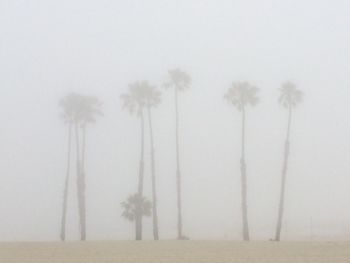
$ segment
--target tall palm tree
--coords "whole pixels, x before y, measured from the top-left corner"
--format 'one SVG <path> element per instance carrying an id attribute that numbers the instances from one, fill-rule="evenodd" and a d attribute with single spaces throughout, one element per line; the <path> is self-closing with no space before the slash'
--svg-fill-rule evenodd
<path id="1" fill-rule="evenodd" d="M 144 134 L 145 130 L 144 125 L 144 110 L 146 103 L 145 96 L 146 92 L 144 87 L 141 82 L 134 82 L 129 85 L 128 93 L 121 95 L 121 99 L 123 100 L 123 107 L 129 110 L 129 113 L 132 114 L 136 113 L 140 120 L 140 137 L 141 135 L 140 144 L 141 142 L 140 153 L 139 169 L 138 180 L 138 188 L 137 192 L 140 197 L 143 197 L 144 170 Z M 136 240 L 142 240 L 142 213 L 138 213 L 135 219 L 136 235 Z"/>
<path id="2" fill-rule="evenodd" d="M 227 92 L 224 97 L 229 103 L 236 107 L 239 112 L 241 112 L 242 118 L 241 147 L 241 158 L 240 162 L 241 178 L 241 193 L 242 211 L 243 233 L 243 241 L 249 241 L 250 237 L 249 234 L 248 213 L 247 202 L 247 177 L 245 155 L 245 143 L 246 137 L 245 132 L 246 110 L 246 106 L 255 106 L 259 101 L 257 96 L 258 88 L 249 84 L 248 82 L 234 82 Z"/>
<path id="3" fill-rule="evenodd" d="M 185 90 L 189 88 L 191 83 L 191 77 L 185 72 L 179 69 L 168 70 L 170 80 L 164 85 L 167 88 L 173 88 L 174 90 L 175 117 L 175 125 L 176 147 L 176 179 L 177 201 L 177 231 L 178 229 L 177 238 L 180 239 L 186 239 L 183 234 L 182 209 L 182 185 L 181 183 L 182 179 L 180 165 L 180 153 L 179 130 L 179 121 L 178 98 L 178 93 Z"/>
<path id="4" fill-rule="evenodd" d="M 152 187 L 152 199 L 153 207 L 152 205 L 153 221 L 153 232 L 154 240 L 159 240 L 158 216 L 157 207 L 157 200 L 156 181 L 155 162 L 154 139 L 153 130 L 152 117 L 151 108 L 156 107 L 160 104 L 161 99 L 160 98 L 161 94 L 159 90 L 155 86 L 151 86 L 146 80 L 142 84 L 146 91 L 146 103 L 149 125 L 150 142 L 151 152 L 151 165 Z"/>
<path id="5" fill-rule="evenodd" d="M 85 166 L 86 144 L 86 130 L 88 125 L 96 122 L 96 117 L 102 115 L 101 106 L 102 105 L 98 98 L 94 96 L 82 96 L 80 102 L 78 110 L 79 119 L 75 127 L 76 135 L 77 157 L 77 187 L 78 203 L 80 219 L 81 235 L 81 240 L 86 240 L 86 192 L 85 194 L 86 186 L 86 173 Z M 81 137 L 81 158 L 80 155 L 80 147 L 79 140 L 78 125 L 80 125 Z"/>
<path id="6" fill-rule="evenodd" d="M 68 126 L 68 140 L 67 161 L 66 174 L 63 195 L 62 212 L 60 237 L 61 241 L 65 241 L 66 235 L 65 231 L 66 225 L 66 217 L 67 209 L 68 193 L 70 173 L 71 154 L 72 136 L 72 129 L 74 122 L 74 110 L 75 100 L 76 98 L 74 94 L 70 94 L 61 100 L 59 104 L 63 109 L 63 113 L 62 116 L 64 121 Z"/>
<path id="7" fill-rule="evenodd" d="M 63 117 L 66 123 L 68 123 L 69 134 L 68 139 L 68 157 L 64 191 L 61 227 L 61 232 L 60 237 L 63 242 L 65 239 L 65 230 L 66 220 L 67 202 L 69 181 L 72 137 L 73 127 L 75 134 L 76 151 L 77 185 L 77 191 L 79 214 L 80 232 L 81 240 L 86 240 L 86 216 L 85 193 L 85 138 L 86 126 L 91 123 L 94 123 L 97 115 L 102 115 L 100 108 L 101 104 L 97 98 L 92 96 L 86 96 L 74 93 L 72 93 L 61 99 L 60 104 L 64 109 Z M 80 127 L 83 139 L 83 149 L 81 149 L 80 136 L 81 136 L 79 132 Z"/>
<path id="8" fill-rule="evenodd" d="M 290 147 L 290 133 L 293 109 L 300 103 L 302 102 L 303 94 L 300 90 L 297 89 L 295 84 L 291 82 L 285 82 L 280 90 L 279 102 L 282 106 L 288 110 L 287 132 L 286 135 L 284 147 L 284 154 L 282 171 L 281 178 L 281 184 L 279 205 L 278 216 L 276 228 L 275 239 L 276 241 L 280 241 L 280 237 L 281 233 L 283 216 L 284 206 L 285 188 L 287 171 L 288 167 L 288 163 Z"/>
<path id="9" fill-rule="evenodd" d="M 138 240 L 139 237 L 137 232 L 138 230 L 138 226 L 136 222 L 136 219 L 141 217 L 140 214 L 143 216 L 150 216 L 151 214 L 152 203 L 146 198 L 144 196 L 140 196 L 137 192 L 136 194 L 130 195 L 127 199 L 127 200 L 121 203 L 121 205 L 123 209 L 122 216 L 126 219 L 131 222 L 135 222 L 135 235 L 136 235 L 135 239 Z"/>

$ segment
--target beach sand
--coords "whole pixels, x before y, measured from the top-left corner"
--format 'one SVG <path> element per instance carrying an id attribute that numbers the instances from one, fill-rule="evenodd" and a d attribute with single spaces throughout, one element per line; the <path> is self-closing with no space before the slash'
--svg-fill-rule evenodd
<path id="1" fill-rule="evenodd" d="M 132 241 L 104 241 L 99 242 L 68 242 L 64 243 L 52 242 L 0 243 L 0 263 L 63 263 L 67 262 L 72 263 L 108 263 L 106 262 L 139 263 L 173 263 L 177 262 L 200 263 L 220 263 L 233 262 L 256 263 L 254 262 L 264 263 L 268 262 L 275 263 L 296 263 L 305 262 L 326 263 L 350 262 L 350 242 L 241 242 L 219 241 L 161 241 L 157 242 L 147 241 L 138 242 Z"/>

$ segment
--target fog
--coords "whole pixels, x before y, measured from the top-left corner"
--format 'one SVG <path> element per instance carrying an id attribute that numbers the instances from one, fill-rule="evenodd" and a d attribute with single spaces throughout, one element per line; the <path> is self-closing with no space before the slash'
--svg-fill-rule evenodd
<path id="1" fill-rule="evenodd" d="M 282 82 L 293 81 L 304 94 L 304 100 L 293 112 L 282 236 L 285 240 L 349 239 L 350 231 L 350 171 L 348 135 L 350 131 L 350 77 L 350 2 L 345 0 L 286 0 L 282 1 L 236 0 L 199 0 L 101 1 L 83 0 L 40 1 L 0 0 L 0 241 L 34 240 L 59 240 L 61 214 L 67 155 L 67 128 L 62 119 L 59 101 L 70 92 L 96 96 L 102 101 L 103 116 L 88 128 L 86 151 L 87 240 L 121 240 L 134 238 L 134 225 L 121 217 L 121 202 L 137 190 L 140 144 L 140 130 L 139 119 L 124 109 L 120 95 L 126 93 L 131 82 L 147 80 L 162 91 L 161 104 L 152 110 L 153 116 L 160 239 L 175 239 L 177 232 L 175 129 L 173 92 L 163 88 L 170 69 L 179 68 L 189 73 L 192 80 L 190 88 L 179 94 L 180 153 L 182 178 L 183 233 L 193 239 L 242 239 L 240 163 L 241 139 L 241 114 L 222 98 L 233 81 L 247 81 L 259 89 L 260 104 L 246 110 L 246 154 L 248 185 L 248 210 L 251 240 L 267 240 L 274 237 L 277 218 L 284 144 L 287 122 L 287 111 L 277 103 Z M 75 169 L 72 164 L 68 203 L 66 236 L 68 240 L 79 240 Z M 151 161 L 148 128 L 146 124 L 144 196 L 151 198 Z M 144 218 L 144 239 L 152 239 L 152 218 Z"/>

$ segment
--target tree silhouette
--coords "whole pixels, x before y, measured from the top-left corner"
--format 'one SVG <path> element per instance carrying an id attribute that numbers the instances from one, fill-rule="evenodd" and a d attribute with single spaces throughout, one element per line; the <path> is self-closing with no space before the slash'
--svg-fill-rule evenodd
<path id="1" fill-rule="evenodd" d="M 86 137 L 86 128 L 88 124 L 95 123 L 97 115 L 103 115 L 100 109 L 101 105 L 100 101 L 95 96 L 86 96 L 74 93 L 71 93 L 61 100 L 60 104 L 64 110 L 63 116 L 66 123 L 68 123 L 69 130 L 68 147 L 68 159 L 64 193 L 61 226 L 61 240 L 65 241 L 65 235 L 66 215 L 69 179 L 71 147 L 72 130 L 74 127 L 76 146 L 77 190 L 79 215 L 80 231 L 80 237 L 82 241 L 86 240 L 86 212 L 85 189 L 85 167 Z M 80 136 L 82 136 L 82 142 L 80 142 Z M 82 143 L 82 149 L 80 148 Z"/>
<path id="2" fill-rule="evenodd" d="M 179 131 L 179 121 L 178 98 L 178 93 L 187 89 L 188 89 L 191 83 L 191 77 L 185 72 L 179 69 L 175 69 L 168 71 L 170 80 L 164 85 L 167 88 L 173 88 L 174 92 L 175 116 L 175 126 L 176 148 L 176 178 L 177 200 L 177 213 L 178 211 L 177 221 L 178 239 L 187 239 L 183 234 L 182 209 L 182 179 L 180 165 L 180 154 Z"/>
<path id="3" fill-rule="evenodd" d="M 300 103 L 302 102 L 303 94 L 300 90 L 297 89 L 295 84 L 291 82 L 285 82 L 280 90 L 279 102 L 284 108 L 288 110 L 287 132 L 284 147 L 284 154 L 282 172 L 281 177 L 281 181 L 280 198 L 279 203 L 278 216 L 276 228 L 275 239 L 276 241 L 280 241 L 280 237 L 281 233 L 283 216 L 284 206 L 285 188 L 287 171 L 288 167 L 288 163 L 290 147 L 290 135 L 292 116 L 293 109 Z"/>
<path id="4" fill-rule="evenodd" d="M 135 112 L 140 120 L 140 134 L 141 138 L 140 143 L 141 143 L 140 154 L 139 168 L 138 183 L 138 188 L 137 192 L 140 197 L 144 196 L 143 195 L 144 169 L 144 134 L 145 130 L 144 125 L 144 109 L 146 105 L 146 90 L 144 86 L 141 82 L 136 82 L 129 84 L 128 93 L 121 95 L 121 99 L 123 100 L 123 107 L 129 110 L 129 112 L 132 116 Z M 139 216 L 135 218 L 136 232 L 136 240 L 142 240 L 142 213 L 138 213 Z"/>
<path id="5" fill-rule="evenodd" d="M 81 166 L 80 170 L 78 174 L 77 183 L 78 204 L 80 217 L 81 235 L 81 240 L 86 240 L 86 193 L 85 195 L 86 185 L 85 181 L 86 177 L 85 163 L 86 147 L 86 132 L 87 126 L 96 122 L 96 117 L 102 115 L 101 106 L 102 105 L 98 98 L 94 96 L 83 96 L 81 101 L 80 110 L 80 126 L 82 139 L 81 160 Z M 79 141 L 78 130 L 78 125 L 76 125 L 76 140 Z M 79 152 L 79 145 L 77 142 L 77 151 Z"/>
<path id="6" fill-rule="evenodd" d="M 68 126 L 68 142 L 67 162 L 65 182 L 64 187 L 63 198 L 62 209 L 61 226 L 60 237 L 61 241 L 65 241 L 66 237 L 65 229 L 66 227 L 66 219 L 67 207 L 68 193 L 70 173 L 71 154 L 72 136 L 72 129 L 74 122 L 74 113 L 75 101 L 76 97 L 75 94 L 70 94 L 61 100 L 59 104 L 63 109 L 63 113 L 62 116 L 64 121 Z"/>
<path id="7" fill-rule="evenodd" d="M 247 82 L 234 82 L 227 92 L 224 97 L 229 103 L 236 107 L 239 112 L 241 112 L 242 117 L 241 152 L 240 168 L 241 172 L 241 191 L 242 211 L 243 233 L 243 240 L 248 241 L 250 240 L 249 232 L 247 200 L 247 177 L 245 155 L 245 145 L 246 137 L 245 132 L 246 110 L 246 106 L 255 106 L 259 101 L 257 96 L 258 88 L 252 86 Z"/>
<path id="8" fill-rule="evenodd" d="M 153 235 L 155 240 L 158 240 L 159 238 L 158 220 L 157 201 L 156 180 L 155 161 L 154 140 L 153 129 L 152 116 L 151 109 L 158 106 L 161 101 L 161 97 L 160 99 L 161 94 L 159 90 L 154 86 L 150 85 L 146 80 L 142 84 L 146 91 L 146 103 L 149 125 L 150 142 L 151 152 L 151 165 L 152 187 L 152 199 L 153 207 L 152 205 L 153 221 Z"/>
<path id="9" fill-rule="evenodd" d="M 139 241 L 138 230 L 138 226 L 136 222 L 137 218 L 141 218 L 143 216 L 150 216 L 151 214 L 152 203 L 143 196 L 140 196 L 137 192 L 136 194 L 130 195 L 127 199 L 127 200 L 121 203 L 121 205 L 123 209 L 122 216 L 126 219 L 131 222 L 135 222 L 135 239 Z"/>

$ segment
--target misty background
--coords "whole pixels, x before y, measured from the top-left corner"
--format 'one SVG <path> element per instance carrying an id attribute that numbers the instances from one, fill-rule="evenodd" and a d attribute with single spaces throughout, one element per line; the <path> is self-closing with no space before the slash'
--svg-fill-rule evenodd
<path id="1" fill-rule="evenodd" d="M 58 240 L 65 171 L 67 130 L 61 118 L 58 101 L 69 92 L 96 95 L 103 103 L 104 116 L 88 130 L 86 194 L 87 204 L 87 239 L 133 239 L 133 225 L 121 218 L 120 202 L 136 190 L 139 150 L 139 121 L 123 110 L 120 95 L 126 92 L 128 83 L 145 79 L 159 86 L 167 80 L 167 71 L 178 66 L 192 76 L 192 87 L 180 95 L 180 117 L 184 234 L 194 239 L 241 239 L 240 181 L 239 163 L 240 149 L 240 113 L 223 101 L 223 95 L 233 81 L 248 81 L 260 88 L 261 104 L 247 111 L 248 204 L 252 239 L 265 240 L 272 238 L 276 222 L 287 112 L 277 103 L 281 82 L 293 80 L 305 95 L 305 101 L 295 110 L 291 138 L 291 153 L 287 184 L 283 233 L 284 239 L 348 239 L 350 232 L 350 169 L 348 136 L 350 132 L 350 51 L 350 2 L 346 0 L 267 0 L 223 0 L 215 1 L 199 0 L 101 1 L 85 0 L 38 1 L 0 0 L 0 240 Z M 153 113 L 158 191 L 160 238 L 169 239 L 176 237 L 176 211 L 174 109 L 172 93 L 163 88 L 162 103 Z M 68 210 L 67 239 L 78 240 L 78 221 L 75 180 L 72 175 Z M 149 154 L 146 150 L 145 195 L 151 197 Z M 145 238 L 151 239 L 151 219 L 144 218 Z"/>

